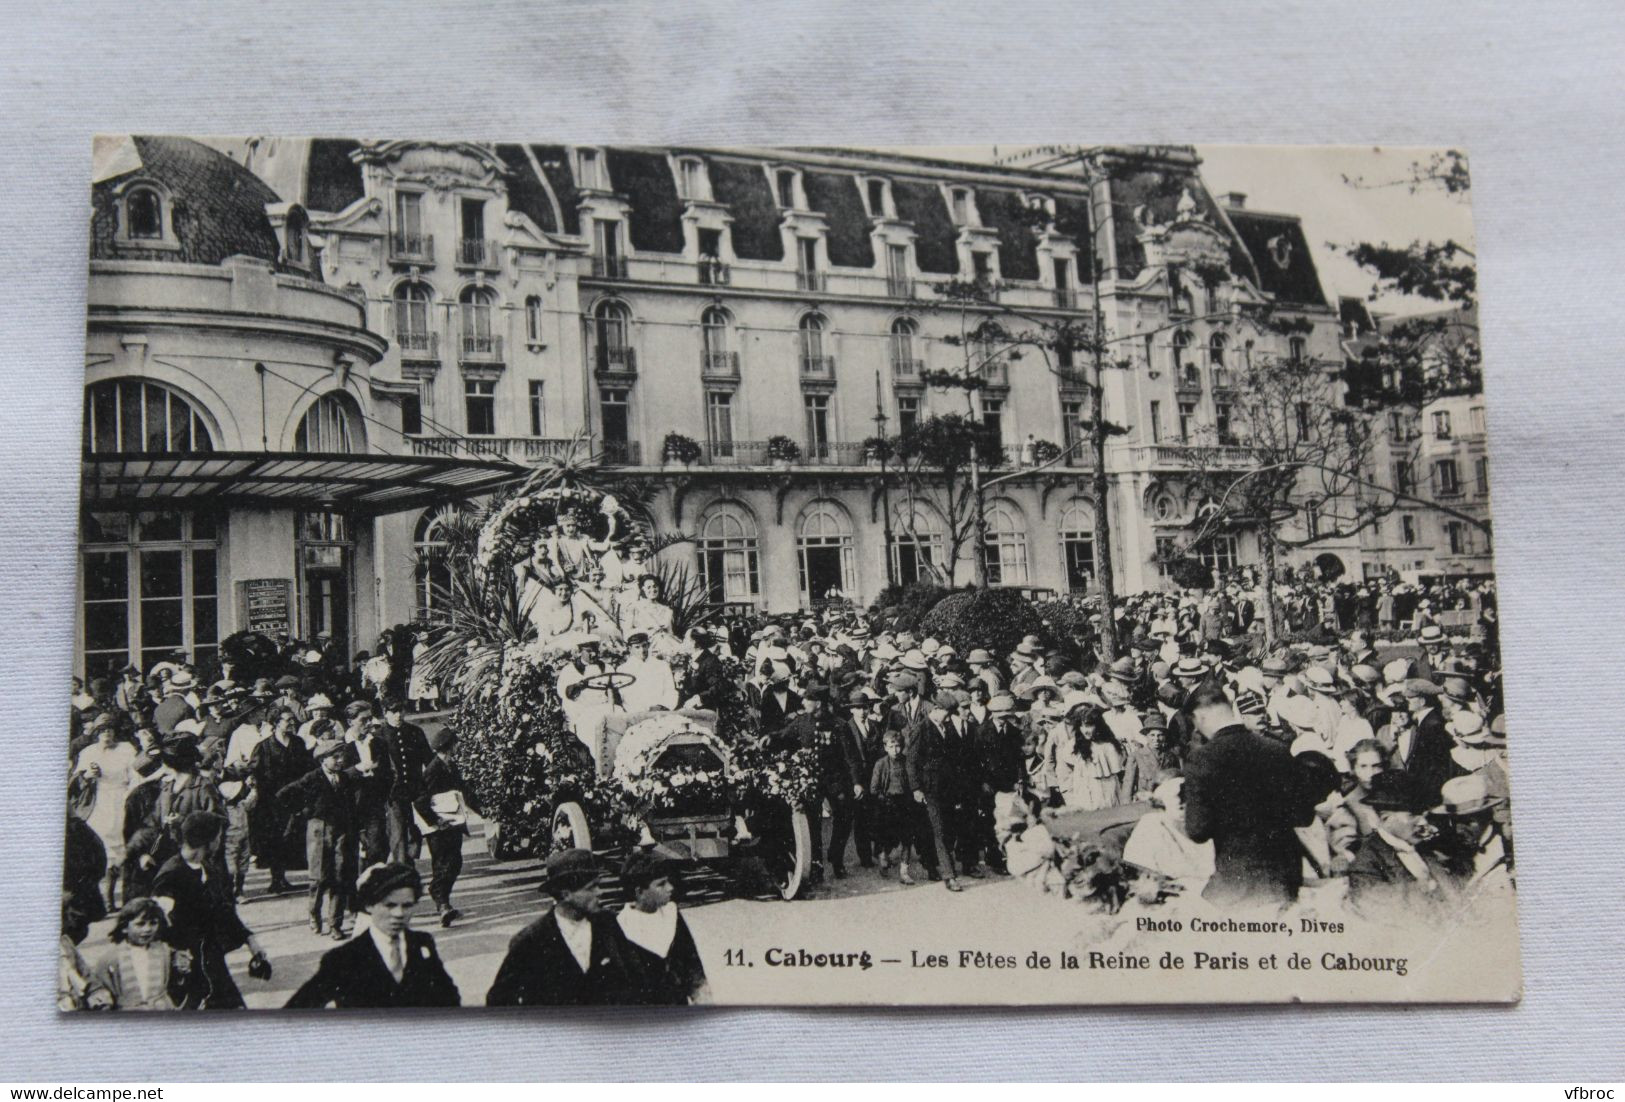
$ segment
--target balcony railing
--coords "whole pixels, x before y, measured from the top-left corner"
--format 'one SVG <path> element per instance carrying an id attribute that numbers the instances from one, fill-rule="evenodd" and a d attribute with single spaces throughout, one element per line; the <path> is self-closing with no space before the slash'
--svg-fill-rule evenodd
<path id="1" fill-rule="evenodd" d="M 1200 370 L 1194 366 L 1186 365 L 1176 374 L 1175 383 L 1176 390 L 1180 392 L 1200 394 L 1202 390 L 1202 382 Z"/>
<path id="2" fill-rule="evenodd" d="M 606 440 L 601 442 L 600 449 L 601 460 L 605 465 L 641 466 L 641 448 L 638 441 L 612 441 Z"/>
<path id="3" fill-rule="evenodd" d="M 1072 310 L 1077 308 L 1077 294 L 1075 289 L 1067 287 L 1053 289 L 1053 300 L 1056 307 L 1061 309 Z"/>
<path id="4" fill-rule="evenodd" d="M 594 278 L 607 279 L 628 279 L 626 258 L 621 256 L 593 256 L 592 261 L 592 270 Z"/>
<path id="5" fill-rule="evenodd" d="M 731 273 L 728 265 L 715 258 L 707 257 L 702 257 L 698 264 L 698 275 L 699 283 L 703 285 L 728 285 L 731 281 Z"/>
<path id="6" fill-rule="evenodd" d="M 818 292 L 823 292 L 827 290 L 827 274 L 819 271 L 797 270 L 797 286 L 799 290 Z"/>
<path id="7" fill-rule="evenodd" d="M 496 268 L 498 263 L 498 251 L 496 241 L 479 238 L 459 238 L 456 263 L 458 267 L 475 268 Z"/>
<path id="8" fill-rule="evenodd" d="M 499 363 L 503 361 L 503 338 L 497 335 L 476 333 L 464 333 L 461 338 L 459 358 L 461 362 L 478 363 Z"/>
<path id="9" fill-rule="evenodd" d="M 1133 448 L 1133 460 L 1136 466 L 1164 469 L 1190 469 L 1200 467 L 1245 468 L 1254 464 L 1256 457 L 1253 449 L 1243 445 L 1207 445 L 1160 444 Z"/>
<path id="10" fill-rule="evenodd" d="M 630 346 L 620 345 L 598 345 L 595 355 L 595 364 L 598 372 L 606 374 L 620 374 L 631 375 L 637 371 L 635 351 Z"/>
<path id="11" fill-rule="evenodd" d="M 479 457 L 495 457 L 528 460 L 565 457 L 576 442 L 572 439 L 556 439 L 532 437 L 479 437 L 453 438 L 433 436 L 409 437 L 413 454 L 418 456 Z"/>
<path id="12" fill-rule="evenodd" d="M 438 333 L 423 331 L 397 331 L 395 342 L 400 351 L 402 360 L 416 362 L 439 361 Z"/>
<path id="13" fill-rule="evenodd" d="M 801 463 L 820 466 L 858 466 L 864 464 L 864 448 L 862 443 L 836 442 L 826 442 L 818 444 L 810 443 L 804 446 Z"/>
<path id="14" fill-rule="evenodd" d="M 768 441 L 752 440 L 707 441 L 702 462 L 709 465 L 724 466 L 771 466 Z M 795 466 L 862 466 L 865 462 L 863 443 L 827 442 L 816 446 L 803 444 L 800 458 L 795 461 Z"/>
<path id="15" fill-rule="evenodd" d="M 1009 387 L 1009 367 L 1007 362 L 1001 360 L 983 364 L 980 370 L 980 376 L 989 387 Z"/>
<path id="16" fill-rule="evenodd" d="M 895 276 L 887 276 L 887 295 L 894 299 L 913 300 L 918 297 L 916 282 L 911 278 Z"/>
<path id="17" fill-rule="evenodd" d="M 1212 368 L 1212 386 L 1215 391 L 1226 391 L 1233 390 L 1236 385 L 1234 373 L 1230 370 L 1225 368 Z"/>
<path id="18" fill-rule="evenodd" d="M 389 256 L 392 261 L 419 263 L 432 263 L 434 244 L 433 235 L 398 231 L 393 231 L 389 238 Z"/>
<path id="19" fill-rule="evenodd" d="M 823 379 L 833 379 L 835 361 L 833 356 L 803 354 L 801 358 L 801 374 L 804 378 Z"/>
<path id="20" fill-rule="evenodd" d="M 705 377 L 735 379 L 739 378 L 739 357 L 737 352 L 727 351 L 701 353 L 702 373 Z"/>
<path id="21" fill-rule="evenodd" d="M 914 382 L 921 381 L 925 368 L 923 361 L 915 358 L 899 357 L 894 357 L 891 361 L 893 376 L 897 381 Z"/>
<path id="22" fill-rule="evenodd" d="M 1072 389 L 1086 389 L 1089 384 L 1089 375 L 1083 368 L 1062 366 L 1055 369 L 1054 373 L 1059 386 Z"/>

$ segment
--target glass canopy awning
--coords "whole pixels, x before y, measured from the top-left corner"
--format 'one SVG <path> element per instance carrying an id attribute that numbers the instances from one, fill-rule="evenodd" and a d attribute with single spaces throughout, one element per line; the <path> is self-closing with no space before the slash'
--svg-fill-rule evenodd
<path id="1" fill-rule="evenodd" d="M 342 454 L 245 452 L 156 453 L 86 453 L 81 467 L 82 507 L 89 509 L 213 509 L 237 506 L 349 512 L 365 517 L 409 511 L 486 494 L 527 477 L 531 469 L 513 464 L 437 457 Z"/>

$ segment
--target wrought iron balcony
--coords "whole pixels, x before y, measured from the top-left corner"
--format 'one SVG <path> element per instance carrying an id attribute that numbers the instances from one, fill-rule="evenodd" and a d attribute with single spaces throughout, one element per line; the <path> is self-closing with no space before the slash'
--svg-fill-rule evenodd
<path id="1" fill-rule="evenodd" d="M 592 261 L 592 270 L 594 278 L 607 279 L 628 279 L 628 271 L 626 258 L 622 256 L 593 256 Z"/>
<path id="2" fill-rule="evenodd" d="M 918 297 L 917 287 L 914 280 L 906 277 L 887 276 L 887 296 L 893 298 L 913 301 Z"/>
<path id="3" fill-rule="evenodd" d="M 702 257 L 698 264 L 698 282 L 703 285 L 728 285 L 731 281 L 731 273 L 728 265 L 713 257 Z"/>
<path id="4" fill-rule="evenodd" d="M 604 374 L 635 375 L 637 370 L 635 351 L 628 345 L 599 345 L 596 349 L 594 360 L 597 372 Z"/>
<path id="5" fill-rule="evenodd" d="M 818 466 L 859 466 L 864 464 L 864 449 L 862 443 L 840 442 L 823 442 L 804 445 L 801 463 Z"/>
<path id="6" fill-rule="evenodd" d="M 1181 469 L 1207 468 L 1246 469 L 1256 461 L 1255 450 L 1244 445 L 1204 445 L 1171 443 L 1137 447 L 1133 449 L 1131 457 L 1135 466 L 1156 469 Z"/>
<path id="7" fill-rule="evenodd" d="M 635 441 L 613 441 L 605 440 L 600 443 L 599 453 L 603 464 L 621 466 L 641 466 L 641 445 Z"/>
<path id="8" fill-rule="evenodd" d="M 702 375 L 708 378 L 739 379 L 739 353 L 731 351 L 708 351 L 701 354 L 702 366 Z"/>
<path id="9" fill-rule="evenodd" d="M 461 338 L 459 361 L 467 363 L 501 363 L 503 359 L 503 337 L 486 333 L 464 333 Z"/>
<path id="10" fill-rule="evenodd" d="M 499 254 L 496 241 L 479 238 L 459 238 L 456 263 L 458 267 L 488 269 L 497 267 Z"/>
<path id="11" fill-rule="evenodd" d="M 389 258 L 392 262 L 407 263 L 421 265 L 433 263 L 434 238 L 432 234 L 408 233 L 398 230 L 390 232 L 389 241 Z"/>
<path id="12" fill-rule="evenodd" d="M 1054 306 L 1061 309 L 1072 310 L 1077 309 L 1077 294 L 1074 288 L 1067 287 L 1053 289 Z"/>
<path id="13" fill-rule="evenodd" d="M 827 288 L 827 276 L 825 272 L 806 270 L 797 271 L 797 286 L 799 290 L 817 292 L 825 292 Z"/>
<path id="14" fill-rule="evenodd" d="M 397 330 L 395 342 L 403 362 L 439 361 L 439 357 L 438 334 L 426 331 Z"/>
<path id="15" fill-rule="evenodd" d="M 828 380 L 832 380 L 834 376 L 834 357 L 825 355 L 813 355 L 803 354 L 801 358 L 801 375 L 805 378 Z"/>
<path id="16" fill-rule="evenodd" d="M 557 439 L 533 437 L 472 437 L 456 438 L 436 436 L 416 436 L 410 438 L 412 453 L 419 456 L 478 457 L 495 457 L 531 460 L 562 457 L 568 454 L 575 441 L 571 439 Z"/>
<path id="17" fill-rule="evenodd" d="M 896 381 L 911 382 L 921 382 L 925 367 L 922 359 L 894 356 L 891 361 L 893 377 Z"/>

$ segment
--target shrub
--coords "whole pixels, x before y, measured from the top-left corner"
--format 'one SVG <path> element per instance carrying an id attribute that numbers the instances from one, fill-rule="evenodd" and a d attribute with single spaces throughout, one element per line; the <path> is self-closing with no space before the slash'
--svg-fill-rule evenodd
<path id="1" fill-rule="evenodd" d="M 921 633 L 947 642 L 962 654 L 973 648 L 984 647 L 1000 656 L 1015 649 L 1025 635 L 1034 634 L 1048 642 L 1050 636 L 1036 607 L 1014 590 L 1001 588 L 958 590 L 941 599 L 920 621 L 918 628 Z"/>
<path id="2" fill-rule="evenodd" d="M 1048 440 L 1040 440 L 1034 442 L 1032 450 L 1032 461 L 1034 465 L 1041 465 L 1053 461 L 1060 456 L 1062 449 L 1056 444 Z"/>
<path id="3" fill-rule="evenodd" d="M 768 440 L 767 453 L 770 460 L 795 462 L 801 457 L 801 450 L 794 440 L 784 435 L 775 435 Z"/>
<path id="4" fill-rule="evenodd" d="M 691 438 L 679 433 L 671 432 L 665 437 L 662 454 L 664 461 L 691 464 L 699 460 L 703 454 L 701 446 Z"/>
<path id="5" fill-rule="evenodd" d="M 1183 588 L 1207 590 L 1213 587 L 1213 578 L 1211 570 L 1199 559 L 1188 557 L 1172 559 L 1168 564 L 1168 575 L 1175 584 Z"/>
<path id="6" fill-rule="evenodd" d="M 912 631 L 919 626 L 921 619 L 952 591 L 947 588 L 928 581 L 917 581 L 906 586 L 892 586 L 883 591 L 870 610 L 871 629 L 875 631 Z"/>

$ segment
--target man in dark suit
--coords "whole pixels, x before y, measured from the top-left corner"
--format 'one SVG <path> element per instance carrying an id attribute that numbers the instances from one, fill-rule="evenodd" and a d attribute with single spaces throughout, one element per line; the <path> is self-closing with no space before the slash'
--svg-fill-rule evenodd
<path id="1" fill-rule="evenodd" d="M 1404 695 L 1414 721 L 1410 728 L 1399 734 L 1394 756 L 1396 769 L 1409 776 L 1416 789 L 1417 798 L 1430 804 L 1438 802 L 1440 790 L 1453 773 L 1452 752 L 1454 741 L 1446 728 L 1444 715 L 1438 706 L 1439 688 L 1432 680 L 1412 678 L 1405 682 Z"/>
<path id="2" fill-rule="evenodd" d="M 979 724 L 961 699 L 962 694 L 945 690 L 938 695 L 937 705 L 945 714 L 938 728 L 942 736 L 948 783 L 944 800 L 949 838 L 961 874 L 979 879 L 983 877 L 980 867 L 984 853 L 994 859 L 992 827 L 992 794 L 982 753 L 983 739 Z"/>
<path id="3" fill-rule="evenodd" d="M 486 998 L 486 1006 L 608 1005 L 635 1001 L 634 976 L 620 927 L 602 906 L 602 872 L 592 851 L 571 848 L 551 855 L 542 889 L 555 899 L 555 907 L 514 935 Z"/>
<path id="4" fill-rule="evenodd" d="M 702 629 L 695 629 L 691 634 L 691 638 L 698 651 L 691 672 L 685 681 L 681 696 L 685 703 L 697 700 L 698 706 L 705 709 L 717 710 L 733 691 L 733 687 L 727 676 L 721 660 L 714 651 L 716 640 L 711 633 Z"/>
<path id="5" fill-rule="evenodd" d="M 942 878 L 948 891 L 962 891 L 949 841 L 952 837 L 953 781 L 952 767 L 942 732 L 930 718 L 918 697 L 918 683 L 911 672 L 899 672 L 887 683 L 898 700 L 890 718 L 890 726 L 903 732 L 904 755 L 913 788 L 912 799 L 926 809 L 926 824 L 919 844 L 922 860 Z"/>
<path id="6" fill-rule="evenodd" d="M 1434 832 L 1425 815 L 1433 800 L 1424 797 L 1420 784 L 1404 772 L 1388 772 L 1374 777 L 1362 802 L 1378 815 L 1378 829 L 1364 837 L 1348 873 L 1349 908 L 1365 917 L 1381 921 L 1408 922 L 1441 917 L 1447 905 L 1456 898 L 1460 881 L 1430 847 Z"/>
<path id="7" fill-rule="evenodd" d="M 804 710 L 802 696 L 790 688 L 787 669 L 781 668 L 770 675 L 771 679 L 761 696 L 759 710 L 760 732 L 771 740 Z"/>
<path id="8" fill-rule="evenodd" d="M 383 735 L 388 744 L 391 775 L 387 822 L 391 863 L 410 864 L 417 849 L 417 835 L 410 806 L 422 793 L 425 771 L 435 755 L 422 727 L 405 720 L 405 701 L 397 696 L 385 699 L 383 707 L 385 726 Z"/>
<path id="9" fill-rule="evenodd" d="M 343 922 L 354 882 L 357 844 L 356 825 L 357 788 L 355 780 L 345 771 L 350 749 L 341 739 L 323 739 L 313 751 L 319 765 L 302 778 L 284 787 L 276 796 L 289 811 L 292 820 L 305 822 L 306 856 L 309 877 L 309 915 L 311 928 L 317 933 L 323 932 L 324 912 L 328 931 L 335 941 L 344 939 Z"/>
<path id="10" fill-rule="evenodd" d="M 304 1009 L 331 1006 L 341 1008 L 447 1007 L 461 1005 L 459 992 L 438 956 L 432 935 L 410 929 L 411 914 L 422 894 L 422 884 L 415 870 L 405 864 L 388 864 L 371 867 L 356 888 L 359 905 L 370 914 L 370 929 L 323 955 L 316 973 L 299 988 L 286 1004 L 287 1008 Z"/>
<path id="11" fill-rule="evenodd" d="M 852 690 L 847 700 L 847 715 L 841 731 L 848 743 L 848 751 L 854 762 L 860 763 L 863 771 L 857 782 L 866 787 L 875 764 L 884 754 L 882 746 L 882 725 L 877 708 L 879 696 L 863 685 Z M 873 867 L 873 828 L 878 807 L 876 794 L 867 791 L 858 797 L 854 817 L 854 843 L 861 868 Z"/>
<path id="12" fill-rule="evenodd" d="M 1287 747 L 1245 728 L 1219 683 L 1205 681 L 1191 693 L 1189 707 L 1197 733 L 1207 740 L 1192 752 L 1187 762 L 1183 795 L 1186 808 L 1186 832 L 1194 842 L 1213 841 L 1216 868 L 1202 895 L 1218 907 L 1294 902 L 1302 882 L 1302 851 L 1294 829 L 1312 822 L 1315 804 Z"/>

